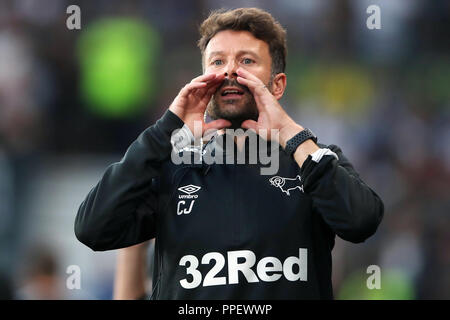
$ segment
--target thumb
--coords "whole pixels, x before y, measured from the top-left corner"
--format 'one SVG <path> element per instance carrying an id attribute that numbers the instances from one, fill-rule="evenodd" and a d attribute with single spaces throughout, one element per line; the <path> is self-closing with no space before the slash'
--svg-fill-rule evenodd
<path id="1" fill-rule="evenodd" d="M 205 131 L 210 130 L 217 129 L 217 130 L 225 128 L 231 126 L 231 122 L 227 120 L 223 119 L 218 119 L 205 124 Z"/>
<path id="2" fill-rule="evenodd" d="M 258 132 L 259 127 L 257 122 L 253 120 L 245 120 L 241 125 L 242 128 L 247 129 L 254 130 L 252 131 Z"/>

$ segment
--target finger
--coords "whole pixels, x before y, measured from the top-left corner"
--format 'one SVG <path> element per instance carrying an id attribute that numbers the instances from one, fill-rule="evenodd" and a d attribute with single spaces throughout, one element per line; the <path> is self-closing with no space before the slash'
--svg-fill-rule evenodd
<path id="1" fill-rule="evenodd" d="M 217 130 L 225 128 L 231 126 L 231 122 L 227 120 L 223 119 L 218 119 L 205 124 L 204 129 L 205 127 L 205 131 L 213 129 L 217 129 Z"/>
<path id="2" fill-rule="evenodd" d="M 210 81 L 215 78 L 216 78 L 216 74 L 214 73 L 208 73 L 199 76 L 191 80 L 191 83 L 196 82 L 205 82 Z"/>
<path id="3" fill-rule="evenodd" d="M 250 85 L 251 86 L 256 90 L 265 91 L 270 91 L 262 80 L 247 70 L 241 67 L 236 70 L 238 77 L 239 78 Z"/>
<path id="4" fill-rule="evenodd" d="M 215 93 L 220 86 L 221 84 L 221 82 L 219 82 L 214 85 L 209 87 L 206 93 L 206 95 L 210 97 L 211 96 Z"/>
<path id="5" fill-rule="evenodd" d="M 219 74 L 221 75 L 218 75 L 214 78 L 206 82 L 206 86 L 199 88 L 202 89 L 197 91 L 199 91 L 199 95 L 203 98 L 208 95 L 211 96 L 223 82 L 225 75 L 223 74 Z"/>
<path id="6" fill-rule="evenodd" d="M 241 67 L 239 67 L 236 71 L 238 75 L 238 79 L 241 78 L 240 80 L 246 83 L 249 88 L 251 88 L 259 93 L 264 93 L 262 92 L 268 91 L 266 85 L 257 77 L 247 70 Z"/>
<path id="7" fill-rule="evenodd" d="M 215 81 L 221 81 L 225 79 L 225 74 L 223 73 L 219 73 L 221 74 L 217 74 L 214 80 Z"/>
<path id="8" fill-rule="evenodd" d="M 275 99 L 273 95 L 264 83 L 258 78 L 243 68 L 238 68 L 237 71 L 238 75 L 237 80 L 240 84 L 247 86 L 253 95 L 257 103 L 258 111 L 262 109 L 264 105 L 268 104 Z"/>
<path id="9" fill-rule="evenodd" d="M 225 79 L 225 75 L 223 74 L 219 74 L 221 75 L 217 75 L 215 78 L 208 81 L 207 80 L 207 84 L 208 88 L 210 86 L 215 86 L 215 85 L 223 83 L 224 79 Z"/>
<path id="10" fill-rule="evenodd" d="M 237 77 L 237 82 L 242 85 L 246 86 L 253 92 L 256 87 L 255 83 L 252 81 L 248 79 L 244 78 L 240 76 Z"/>
<path id="11" fill-rule="evenodd" d="M 225 77 L 225 75 L 223 74 L 219 74 L 211 73 L 209 74 L 205 74 L 195 78 L 192 81 L 191 79 L 191 83 L 196 82 L 204 82 L 208 84 L 208 85 L 223 81 Z"/>
<path id="12" fill-rule="evenodd" d="M 247 129 L 254 130 L 252 131 L 258 132 L 259 127 L 257 122 L 253 120 L 246 120 L 242 122 L 241 125 L 242 128 Z"/>
<path id="13" fill-rule="evenodd" d="M 256 81 L 246 78 L 239 76 L 237 78 L 238 83 L 239 83 L 248 87 L 252 92 L 252 93 L 256 93 L 261 94 L 265 91 L 267 87 L 258 79 L 258 81 Z"/>
<path id="14" fill-rule="evenodd" d="M 240 67 L 236 70 L 237 75 L 250 80 L 256 83 L 259 83 L 263 85 L 262 81 L 256 76 L 249 71 L 244 68 Z"/>
<path id="15" fill-rule="evenodd" d="M 202 99 L 206 98 L 209 100 L 213 94 L 217 91 L 218 87 L 220 86 L 222 82 L 221 81 L 213 84 L 209 84 L 206 86 L 201 88 L 192 94 L 198 94 L 198 96 Z"/>
<path id="16" fill-rule="evenodd" d="M 269 101 L 265 96 L 266 92 L 265 91 L 264 85 L 257 85 L 253 82 L 252 81 L 238 76 L 237 78 L 237 82 L 242 85 L 248 87 L 256 102 L 256 106 L 257 108 L 260 112 L 264 110 L 264 105 L 265 105 L 264 101 Z"/>
<path id="17" fill-rule="evenodd" d="M 182 97 L 186 97 L 196 89 L 199 89 L 207 86 L 208 85 L 204 82 L 191 82 L 193 83 L 188 83 L 188 84 L 184 86 L 180 92 L 180 94 Z"/>

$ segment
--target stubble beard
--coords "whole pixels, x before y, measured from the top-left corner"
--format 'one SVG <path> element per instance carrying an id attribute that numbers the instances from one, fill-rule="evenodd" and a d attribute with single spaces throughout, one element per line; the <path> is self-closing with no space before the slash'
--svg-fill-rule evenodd
<path id="1" fill-rule="evenodd" d="M 240 129 L 243 121 L 248 120 L 252 120 L 257 121 L 259 114 L 255 100 L 248 88 L 241 85 L 235 80 L 230 80 L 226 79 L 222 85 L 217 90 L 212 97 L 207 107 L 206 112 L 213 120 L 220 119 L 224 119 L 230 121 L 231 123 L 230 129 Z M 244 90 L 244 94 L 241 97 L 241 99 L 227 99 L 221 96 L 221 89 L 226 86 L 233 86 Z"/>

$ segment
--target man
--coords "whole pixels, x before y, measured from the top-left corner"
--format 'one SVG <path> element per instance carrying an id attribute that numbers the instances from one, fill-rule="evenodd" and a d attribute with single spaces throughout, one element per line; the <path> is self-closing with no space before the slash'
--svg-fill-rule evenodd
<path id="1" fill-rule="evenodd" d="M 199 46 L 201 50 L 204 74 L 194 79 L 182 89 L 161 119 L 144 131 L 130 147 L 121 161 L 110 166 L 100 181 L 90 192 L 80 207 L 75 223 L 75 232 L 78 239 L 94 250 L 108 250 L 127 247 L 155 237 L 155 263 L 152 299 L 329 299 L 333 297 L 331 281 L 331 252 L 336 234 L 345 240 L 357 243 L 363 241 L 375 232 L 383 216 L 383 202 L 360 178 L 338 147 L 318 144 L 315 136 L 291 118 L 278 102 L 286 87 L 285 63 L 286 55 L 286 31 L 267 12 L 254 8 L 213 12 L 201 25 Z M 279 162 L 277 174 L 261 175 L 262 163 L 206 163 L 200 162 L 175 164 L 173 154 L 200 152 L 184 144 L 175 149 L 179 137 L 192 137 L 196 122 L 202 122 L 201 133 L 214 129 L 221 131 L 202 147 L 200 153 L 214 152 L 235 158 L 233 151 L 244 150 L 245 159 L 250 157 L 250 135 L 233 136 L 231 147 L 217 139 L 228 135 L 224 128 L 248 128 L 271 141 L 271 149 Z M 205 111 L 213 120 L 205 123 Z M 177 134 L 171 138 L 173 131 L 180 129 Z"/>

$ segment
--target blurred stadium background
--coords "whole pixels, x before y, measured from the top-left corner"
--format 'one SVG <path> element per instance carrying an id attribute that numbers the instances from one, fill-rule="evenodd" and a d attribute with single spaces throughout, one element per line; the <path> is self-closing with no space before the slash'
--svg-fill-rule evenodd
<path id="1" fill-rule="evenodd" d="M 183 85 L 201 72 L 200 53 L 196 46 L 198 25 L 211 9 L 256 6 L 270 11 L 288 30 L 288 89 L 282 104 L 294 118 L 314 131 L 322 142 L 339 144 L 367 183 L 379 193 L 386 206 L 385 217 L 376 235 L 363 244 L 355 245 L 337 239 L 334 251 L 333 278 L 336 299 L 450 299 L 450 118 L 449 1 L 403 0 L 321 0 L 237 1 L 200 0 L 194 1 L 122 1 L 0 0 L 0 294 L 2 298 L 27 299 L 111 299 L 116 252 L 94 253 L 77 241 L 73 231 L 74 217 L 83 198 L 101 176 L 107 165 L 120 159 L 127 147 L 140 132 L 159 118 Z M 366 268 L 370 265 L 381 266 L 382 290 L 368 290 Z M 81 30 L 68 30 L 66 9 L 71 3 L 81 7 Z M 371 3 L 381 7 L 381 30 L 368 30 L 366 9 Z M 68 265 L 78 265 L 81 270 L 81 290 L 68 290 L 66 286 Z"/>

